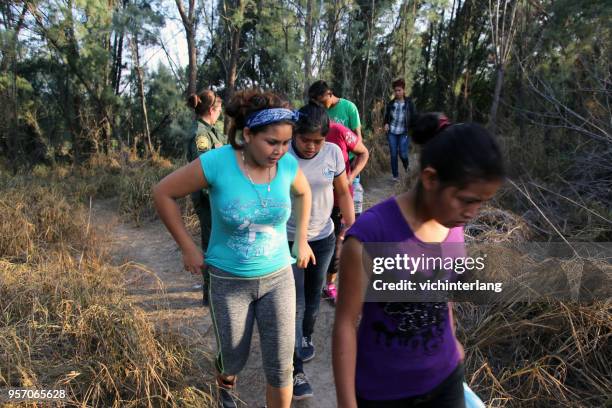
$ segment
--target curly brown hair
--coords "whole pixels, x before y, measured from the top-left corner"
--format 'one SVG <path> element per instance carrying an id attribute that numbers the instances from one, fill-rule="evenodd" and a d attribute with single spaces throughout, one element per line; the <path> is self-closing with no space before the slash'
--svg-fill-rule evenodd
<path id="1" fill-rule="evenodd" d="M 248 89 L 242 91 L 236 92 L 226 106 L 225 112 L 231 119 L 228 134 L 228 139 L 231 145 L 236 149 L 241 149 L 242 145 L 236 141 L 236 134 L 238 130 L 242 130 L 246 125 L 246 121 L 248 116 L 253 113 L 264 109 L 279 108 L 290 108 L 290 103 L 280 96 L 272 92 L 255 89 Z M 255 127 L 250 129 L 254 134 L 262 131 L 270 125 Z M 293 125 L 293 122 L 286 122 Z"/>

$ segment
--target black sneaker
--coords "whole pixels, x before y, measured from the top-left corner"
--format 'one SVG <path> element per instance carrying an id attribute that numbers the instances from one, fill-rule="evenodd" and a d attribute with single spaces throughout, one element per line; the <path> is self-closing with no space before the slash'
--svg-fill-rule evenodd
<path id="1" fill-rule="evenodd" d="M 312 341 L 312 337 L 303 337 L 302 339 L 301 356 L 303 362 L 307 362 L 311 360 L 315 357 L 315 347 Z"/>
<path id="2" fill-rule="evenodd" d="M 305 374 L 303 373 L 297 373 L 293 379 L 293 400 L 300 400 L 312 397 L 313 393 L 312 389 Z"/>
<path id="3" fill-rule="evenodd" d="M 229 390 L 224 388 L 219 388 L 219 408 L 237 408 L 237 404 L 232 392 L 232 391 Z"/>

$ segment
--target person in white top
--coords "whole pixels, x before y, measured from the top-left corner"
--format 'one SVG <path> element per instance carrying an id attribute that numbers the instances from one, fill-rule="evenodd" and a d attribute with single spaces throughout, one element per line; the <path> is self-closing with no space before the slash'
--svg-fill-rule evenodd
<path id="1" fill-rule="evenodd" d="M 312 195 L 312 202 L 310 219 L 307 231 L 307 240 L 315 256 L 316 264 L 310 264 L 305 268 L 293 267 L 296 290 L 296 345 L 294 355 L 294 367 L 293 398 L 297 400 L 313 396 L 312 389 L 303 370 L 303 363 L 314 358 L 315 352 L 312 338 L 323 286 L 328 268 L 333 256 L 335 245 L 334 225 L 331 216 L 334 203 L 334 190 L 347 227 L 353 224 L 355 217 L 353 202 L 349 187 L 342 150 L 336 144 L 324 141 L 331 124 L 326 109 L 314 101 L 298 110 L 298 117 L 289 151 L 298 161 L 299 167 L 310 184 Z M 293 211 L 287 225 L 288 240 L 291 244 L 295 237 L 295 224 Z"/>

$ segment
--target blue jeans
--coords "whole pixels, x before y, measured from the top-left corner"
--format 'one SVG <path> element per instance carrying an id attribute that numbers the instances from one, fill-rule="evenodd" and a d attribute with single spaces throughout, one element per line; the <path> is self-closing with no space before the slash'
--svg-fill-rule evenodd
<path id="1" fill-rule="evenodd" d="M 315 241 L 308 241 L 316 259 L 316 265 L 309 264 L 307 268 L 303 269 L 292 266 L 294 275 L 296 292 L 296 335 L 294 355 L 294 373 L 303 372 L 303 363 L 301 357 L 301 345 L 302 337 L 308 337 L 312 336 L 320 304 L 321 294 L 325 280 L 326 274 L 334 252 L 336 239 L 333 232 L 328 237 Z"/>
<path id="2" fill-rule="evenodd" d="M 401 134 L 394 134 L 388 131 L 387 136 L 390 152 L 390 156 L 391 168 L 393 177 L 399 177 L 398 166 L 398 151 L 401 160 L 405 169 L 409 168 L 408 167 L 408 158 L 409 144 L 408 137 L 407 133 Z"/>

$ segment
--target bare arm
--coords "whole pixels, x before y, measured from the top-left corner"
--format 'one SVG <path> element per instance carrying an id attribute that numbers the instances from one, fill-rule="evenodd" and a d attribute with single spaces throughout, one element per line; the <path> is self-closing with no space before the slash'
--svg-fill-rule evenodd
<path id="1" fill-rule="evenodd" d="M 356 156 L 349 179 L 349 184 L 352 184 L 354 178 L 358 176 L 365 166 L 369 159 L 369 151 L 360 139 L 360 140 L 351 151 Z"/>
<path id="2" fill-rule="evenodd" d="M 362 136 L 361 127 L 362 126 L 360 126 L 356 128 L 352 131 L 358 136 L 359 140 L 363 140 Z"/>
<path id="3" fill-rule="evenodd" d="M 341 255 L 339 276 L 338 299 L 332 337 L 332 359 L 337 398 L 337 407 L 342 408 L 357 408 L 355 385 L 355 379 L 357 352 L 357 336 L 358 320 L 363 304 L 366 279 L 362 263 L 362 243 L 350 236 L 345 244 Z"/>
<path id="4" fill-rule="evenodd" d="M 297 266 L 300 268 L 305 268 L 311 260 L 316 265 L 316 260 L 312 251 L 307 241 L 307 233 L 311 210 L 312 200 L 310 187 L 308 182 L 302 171 L 298 168 L 296 176 L 291 187 L 292 195 L 293 193 L 295 203 L 294 207 L 296 218 L 296 229 L 294 245 L 293 244 L 292 253 L 297 259 Z"/>
<path id="5" fill-rule="evenodd" d="M 178 169 L 161 180 L 153 189 L 153 198 L 155 207 L 161 219 L 181 249 L 185 268 L 194 274 L 200 273 L 204 264 L 203 257 L 187 230 L 182 219 L 180 209 L 175 200 L 188 194 L 209 187 L 198 158 L 190 163 Z"/>
<path id="6" fill-rule="evenodd" d="M 355 219 L 354 205 L 352 197 L 350 193 L 348 181 L 344 174 L 341 174 L 334 178 L 333 185 L 334 191 L 335 191 L 338 203 L 342 216 L 344 222 L 345 230 L 349 228 L 354 223 Z"/>

